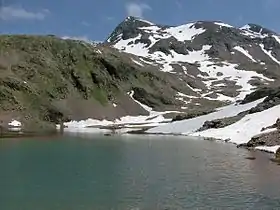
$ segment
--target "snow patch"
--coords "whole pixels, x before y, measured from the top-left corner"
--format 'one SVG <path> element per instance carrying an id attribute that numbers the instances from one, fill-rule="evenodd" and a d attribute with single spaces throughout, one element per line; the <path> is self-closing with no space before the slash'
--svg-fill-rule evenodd
<path id="1" fill-rule="evenodd" d="M 143 67 L 145 66 L 141 63 L 133 59 L 131 59 L 133 62 L 142 67 Z"/>
<path id="2" fill-rule="evenodd" d="M 254 62 L 256 62 L 256 60 L 250 55 L 248 51 L 239 46 L 235 46 L 234 49 L 240 52 L 246 56 L 251 60 Z"/>
<path id="3" fill-rule="evenodd" d="M 96 52 L 100 54 L 102 54 L 102 53 L 98 48 Z"/>
<path id="4" fill-rule="evenodd" d="M 273 35 L 273 37 L 280 45 L 280 37 L 275 35 Z"/>
<path id="5" fill-rule="evenodd" d="M 150 113 L 152 113 L 152 108 L 144 104 L 143 104 L 135 99 L 133 97 L 134 93 L 133 89 L 130 93 L 128 93 L 131 98 L 145 110 Z"/>
<path id="6" fill-rule="evenodd" d="M 13 120 L 7 124 L 10 126 L 13 127 L 21 127 L 22 125 L 22 123 L 16 120 Z"/>
<path id="7" fill-rule="evenodd" d="M 273 56 L 271 51 L 268 51 L 265 49 L 263 44 L 260 44 L 260 46 L 263 52 L 268 55 L 271 59 L 279 65 L 280 65 L 280 61 L 279 61 Z"/>
<path id="8" fill-rule="evenodd" d="M 192 135 L 195 136 L 210 137 L 223 140 L 228 140 L 233 143 L 237 144 L 241 144 L 246 143 L 251 140 L 251 138 L 261 133 L 262 128 L 272 124 L 276 122 L 276 121 L 280 116 L 280 105 L 278 105 L 264 111 L 247 115 L 243 118 L 237 122 L 233 124 L 223 128 L 215 129 L 209 129 L 205 131 L 193 133 Z"/>
<path id="9" fill-rule="evenodd" d="M 241 30 L 250 30 L 251 27 L 247 24 L 239 28 Z"/>
<path id="10" fill-rule="evenodd" d="M 251 30 L 251 26 L 247 25 L 244 26 L 240 28 L 238 29 L 240 29 L 242 34 L 251 38 L 264 38 L 268 36 L 267 34 L 261 34 L 262 30 L 259 32 L 255 32 Z"/>
<path id="11" fill-rule="evenodd" d="M 173 36 L 179 41 L 181 41 L 192 40 L 193 38 L 194 37 L 205 32 L 206 30 L 202 28 L 197 29 L 194 27 L 194 23 L 188 23 L 190 24 L 180 25 L 182 26 L 173 27 L 166 29 L 165 32 L 166 32 L 172 36 Z"/>
<path id="12" fill-rule="evenodd" d="M 175 134 L 190 135 L 190 134 L 195 132 L 201 127 L 202 127 L 205 121 L 210 121 L 215 119 L 219 119 L 227 117 L 231 117 L 236 115 L 241 112 L 248 110 L 254 107 L 258 104 L 262 102 L 265 98 L 246 104 L 241 105 L 233 104 L 217 109 L 216 110 L 215 112 L 205 115 L 190 119 L 174 122 L 154 128 L 151 129 L 146 132 L 148 133 L 152 133 L 171 134 Z"/>
<path id="13" fill-rule="evenodd" d="M 144 65 L 138 61 L 137 61 L 132 58 L 131 59 L 132 61 L 138 65 L 143 67 Z"/>
<path id="14" fill-rule="evenodd" d="M 232 28 L 234 27 L 230 25 L 225 23 L 219 22 L 214 22 L 215 24 L 220 26 Z"/>
<path id="15" fill-rule="evenodd" d="M 134 93 L 133 89 L 132 91 L 128 93 L 131 98 L 144 109 L 149 113 L 149 115 L 131 116 L 124 116 L 120 118 L 113 121 L 106 120 L 104 119 L 102 120 L 90 119 L 78 121 L 72 121 L 64 123 L 65 128 L 64 131 L 69 132 L 67 131 L 74 132 L 83 132 L 87 130 L 86 132 L 106 132 L 111 129 L 102 129 L 99 127 L 114 126 L 120 126 L 121 129 L 128 128 L 134 128 L 132 129 L 147 127 L 155 127 L 167 122 L 169 122 L 173 119 L 168 119 L 163 116 L 164 114 L 171 113 L 181 113 L 177 111 L 165 111 L 161 112 L 153 111 L 152 108 L 140 102 L 133 98 Z M 56 125 L 57 129 L 60 129 L 60 125 Z M 117 105 L 113 103 L 113 106 L 116 107 Z"/>
<path id="16" fill-rule="evenodd" d="M 276 153 L 277 151 L 280 147 L 280 145 L 275 145 L 277 146 L 259 146 L 255 147 L 255 149 L 271 153 Z"/>

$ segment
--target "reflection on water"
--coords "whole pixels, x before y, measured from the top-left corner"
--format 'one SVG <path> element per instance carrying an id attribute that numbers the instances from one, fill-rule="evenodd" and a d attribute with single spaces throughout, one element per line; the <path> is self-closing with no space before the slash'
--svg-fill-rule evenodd
<path id="1" fill-rule="evenodd" d="M 109 137 L 99 136 L 92 136 L 88 134 L 84 136 L 75 136 L 22 140 L 3 140 L 0 144 L 0 209 L 29 209 L 87 209 L 173 209 L 278 209 L 280 205 L 280 168 L 277 164 L 270 162 L 266 154 L 259 152 L 250 152 L 225 143 L 219 143 L 194 139 L 186 139 L 186 137 L 148 136 L 113 136 Z M 257 160 L 249 160 L 245 158 L 255 156 Z"/>

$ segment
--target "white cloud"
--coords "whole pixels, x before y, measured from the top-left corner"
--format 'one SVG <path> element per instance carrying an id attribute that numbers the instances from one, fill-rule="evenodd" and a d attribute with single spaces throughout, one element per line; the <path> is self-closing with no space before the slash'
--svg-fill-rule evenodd
<path id="1" fill-rule="evenodd" d="M 129 2 L 131 3 L 127 3 L 126 6 L 127 15 L 130 16 L 138 17 L 142 18 L 145 11 L 148 10 L 152 10 L 152 9 L 148 4 L 142 3 L 137 3 Z"/>
<path id="2" fill-rule="evenodd" d="M 47 15 L 48 15 L 49 11 L 50 10 L 45 9 L 38 12 L 34 12 L 28 11 L 21 7 L 9 6 L 4 6 L 0 8 L 0 19 L 3 20 L 13 20 L 17 19 L 32 20 L 44 20 Z"/>

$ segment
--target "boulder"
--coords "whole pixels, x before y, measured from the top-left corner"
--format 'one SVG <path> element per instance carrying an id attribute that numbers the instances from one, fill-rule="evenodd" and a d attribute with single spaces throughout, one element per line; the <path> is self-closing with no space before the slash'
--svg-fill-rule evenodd
<path id="1" fill-rule="evenodd" d="M 276 122 L 276 127 L 280 132 L 280 118 L 278 118 Z"/>
<path id="2" fill-rule="evenodd" d="M 275 157 L 277 160 L 280 160 L 280 147 L 276 152 Z"/>

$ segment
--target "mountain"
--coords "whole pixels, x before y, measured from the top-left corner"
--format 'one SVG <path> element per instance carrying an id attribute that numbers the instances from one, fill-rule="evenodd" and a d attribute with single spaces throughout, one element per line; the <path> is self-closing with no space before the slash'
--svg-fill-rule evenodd
<path id="1" fill-rule="evenodd" d="M 259 25 L 251 23 L 239 28 L 230 25 L 219 21 L 198 21 L 177 26 L 160 25 L 134 17 L 128 17 L 121 23 L 117 27 L 107 39 L 106 44 L 123 52 L 138 56 L 139 60 L 137 64 L 142 66 L 151 65 L 157 68 L 159 72 L 175 75 L 181 80 L 186 81 L 186 86 L 190 87 L 190 91 L 181 96 L 186 103 L 185 108 L 186 112 L 195 104 L 208 107 L 208 101 L 229 102 L 233 104 L 217 109 L 211 113 L 205 113 L 197 118 L 195 114 L 180 114 L 170 123 L 149 129 L 145 132 L 156 134 L 166 134 L 187 135 L 218 139 L 248 146 L 255 145 L 257 149 L 276 152 L 277 148 L 280 148 L 279 134 L 275 125 L 280 117 L 280 91 L 279 87 L 280 65 L 280 36 L 275 32 Z M 194 102 L 194 98 L 199 100 Z"/>
<path id="2" fill-rule="evenodd" d="M 226 101 L 235 101 L 241 99 L 258 87 L 277 84 L 280 76 L 280 37 L 274 32 L 255 24 L 249 24 L 240 28 L 236 28 L 224 23 L 215 21 L 199 21 L 178 26 L 163 26 L 132 17 L 128 17 L 117 27 L 107 40 L 108 44 L 121 51 L 138 56 L 141 61 L 139 65 L 155 65 L 160 71 L 174 74 L 189 81 L 199 97 L 215 100 Z"/>
<path id="3" fill-rule="evenodd" d="M 254 102 L 270 95 L 272 90 L 278 90 L 280 75 L 280 38 L 277 33 L 256 24 L 248 24 L 240 28 L 235 27 L 219 21 L 197 21 L 177 26 L 170 26 L 157 24 L 141 19 L 133 17 L 129 17 L 120 23 L 103 43 L 98 43 L 87 40 L 82 41 L 68 37 L 13 35 L 0 35 L 0 117 L 2 127 L 18 127 L 22 130 L 37 130 L 52 129 L 63 120 L 69 131 L 84 128 L 99 129 L 113 129 L 125 127 L 131 129 L 157 127 L 153 130 L 157 133 L 169 133 L 171 121 L 187 119 L 196 119 L 197 115 L 210 116 L 204 119 L 209 123 L 200 122 L 198 130 L 217 126 L 217 119 L 219 126 L 228 126 L 247 116 L 254 107 L 261 112 L 279 105 L 278 95 L 257 104 Z M 225 114 L 211 115 L 218 109 L 230 110 L 230 114 Z M 176 128 L 178 133 L 182 133 L 181 129 Z M 253 107 L 245 104 L 253 104 Z"/>

